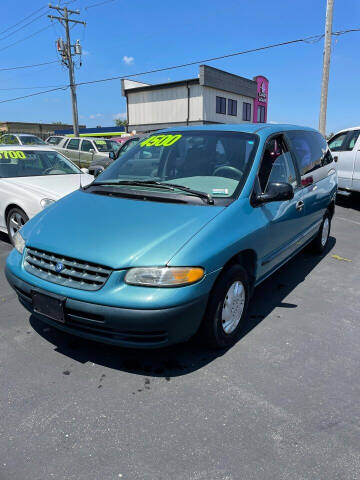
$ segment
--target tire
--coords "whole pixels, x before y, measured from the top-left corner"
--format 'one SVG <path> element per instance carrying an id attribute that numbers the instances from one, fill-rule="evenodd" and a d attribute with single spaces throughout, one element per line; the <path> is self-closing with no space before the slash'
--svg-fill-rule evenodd
<path id="1" fill-rule="evenodd" d="M 239 265 L 233 265 L 224 271 L 217 280 L 210 294 L 207 309 L 202 324 L 198 333 L 199 340 L 205 343 L 210 347 L 219 349 L 228 347 L 234 344 L 239 338 L 247 311 L 250 294 L 250 284 L 248 275 L 245 269 Z M 228 299 L 232 297 L 232 302 Z"/>
<path id="2" fill-rule="evenodd" d="M 14 246 L 14 242 L 13 238 L 15 234 L 29 219 L 24 211 L 18 207 L 14 207 L 9 210 L 6 219 L 7 228 L 9 239 Z"/>
<path id="3" fill-rule="evenodd" d="M 317 235 L 313 241 L 311 242 L 310 247 L 313 253 L 319 254 L 323 253 L 327 246 L 331 228 L 331 216 L 329 211 L 327 210 L 325 214 Z"/>

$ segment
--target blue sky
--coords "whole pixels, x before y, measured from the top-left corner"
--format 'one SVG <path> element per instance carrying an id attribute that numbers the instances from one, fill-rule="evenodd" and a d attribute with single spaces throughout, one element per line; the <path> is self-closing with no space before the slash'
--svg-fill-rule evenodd
<path id="1" fill-rule="evenodd" d="M 75 26 L 72 32 L 72 40 L 80 39 L 84 51 L 82 67 L 76 70 L 76 78 L 79 82 L 117 75 L 124 75 L 187 62 L 322 33 L 324 29 L 326 0 L 251 0 L 197 0 L 177 2 L 166 0 L 139 0 L 135 2 L 120 0 L 86 9 L 102 0 L 67 0 L 68 7 L 81 10 L 80 18 L 87 22 L 87 27 Z M 268 121 L 292 123 L 317 127 L 318 123 L 323 43 L 322 39 L 319 43 L 293 45 L 212 62 L 213 66 L 250 78 L 261 73 L 270 80 Z M 327 131 L 335 131 L 348 126 L 360 124 L 360 96 L 357 91 L 360 75 L 359 49 L 360 36 L 359 32 L 345 35 L 333 40 L 333 52 L 330 76 Z M 32 38 L 13 46 L 8 45 L 48 25 L 51 21 L 45 16 L 11 36 L 16 27 L 0 35 L 0 68 L 39 63 L 57 59 L 55 39 L 63 33 L 63 28 L 56 22 L 48 29 Z M 78 88 L 78 103 L 80 122 L 89 126 L 113 126 L 115 116 L 125 116 L 126 107 L 124 99 L 121 95 L 120 80 Z M 0 120 L 46 122 L 59 121 L 71 123 L 70 91 L 58 91 L 27 99 L 0 104 Z M 3 100 L 41 90 L 19 90 L 26 87 L 66 84 L 68 80 L 66 69 L 57 64 L 30 69 L 13 71 L 0 71 L 0 98 Z M 356 0 L 335 0 L 333 31 L 360 26 L 360 2 Z M 0 30 L 1 32 L 42 6 L 46 5 L 46 1 L 3 0 L 2 13 L 6 12 Z M 195 77 L 198 72 L 198 65 L 136 78 L 149 83 L 163 82 Z M 8 88 L 20 88 L 17 90 L 1 90 Z"/>

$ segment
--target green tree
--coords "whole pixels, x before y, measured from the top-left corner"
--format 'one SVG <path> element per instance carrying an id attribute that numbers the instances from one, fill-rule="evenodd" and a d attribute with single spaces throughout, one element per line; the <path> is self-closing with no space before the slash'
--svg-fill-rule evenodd
<path id="1" fill-rule="evenodd" d="M 125 119 L 126 120 L 119 119 L 115 119 L 115 125 L 118 126 L 125 126 L 126 128 L 127 124 L 127 120 Z"/>

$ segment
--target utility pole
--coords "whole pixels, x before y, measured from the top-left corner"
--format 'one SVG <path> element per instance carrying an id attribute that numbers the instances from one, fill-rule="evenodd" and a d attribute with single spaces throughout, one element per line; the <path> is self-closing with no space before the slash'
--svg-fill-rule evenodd
<path id="1" fill-rule="evenodd" d="M 326 123 L 327 105 L 328 89 L 329 75 L 331 52 L 332 31 L 333 15 L 334 0 L 327 0 L 327 2 L 325 32 L 324 44 L 323 67 L 322 79 L 321 94 L 320 110 L 319 121 L 319 130 L 325 137 L 326 133 Z"/>
<path id="2" fill-rule="evenodd" d="M 69 77 L 71 93 L 73 125 L 74 136 L 79 136 L 78 115 L 76 90 L 74 70 L 73 55 L 76 54 L 81 55 L 81 47 L 78 40 L 75 45 L 71 45 L 69 23 L 86 25 L 84 21 L 79 21 L 69 18 L 69 14 L 80 14 L 79 10 L 70 10 L 66 7 L 52 6 L 50 3 L 48 8 L 57 10 L 62 16 L 57 16 L 47 15 L 51 20 L 56 19 L 64 26 L 65 30 L 66 40 L 65 45 L 61 38 L 57 42 L 57 47 L 62 56 L 62 63 L 67 66 L 69 73 Z"/>

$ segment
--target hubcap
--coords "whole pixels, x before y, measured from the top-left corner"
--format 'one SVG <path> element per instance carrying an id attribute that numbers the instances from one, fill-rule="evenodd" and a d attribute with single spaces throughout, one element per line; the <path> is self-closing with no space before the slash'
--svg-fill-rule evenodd
<path id="1" fill-rule="evenodd" d="M 226 334 L 231 334 L 235 330 L 239 323 L 243 313 L 245 304 L 246 295 L 244 286 L 241 281 L 235 281 L 230 287 L 225 297 L 222 309 L 222 325 L 223 329 Z"/>
<path id="2" fill-rule="evenodd" d="M 326 244 L 328 238 L 330 225 L 328 217 L 327 219 L 326 217 L 323 223 L 322 233 L 321 240 L 322 247 L 324 247 Z"/>
<path id="3" fill-rule="evenodd" d="M 10 235 L 13 238 L 17 231 L 19 231 L 21 227 L 25 224 L 25 221 L 22 215 L 18 212 L 14 212 L 10 217 L 9 221 L 9 225 Z"/>

